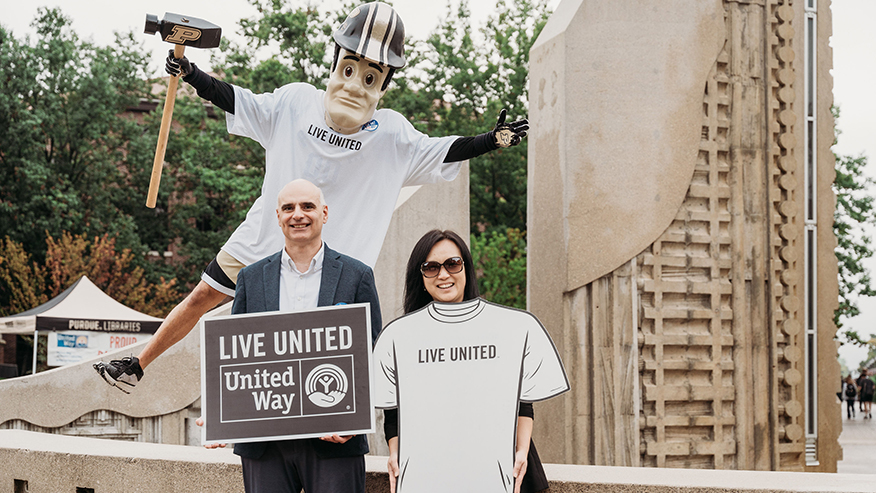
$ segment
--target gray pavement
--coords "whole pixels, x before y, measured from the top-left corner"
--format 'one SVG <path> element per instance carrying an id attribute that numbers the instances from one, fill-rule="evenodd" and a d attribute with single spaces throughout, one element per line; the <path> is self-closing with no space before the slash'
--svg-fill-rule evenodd
<path id="1" fill-rule="evenodd" d="M 852 474 L 876 474 L 876 431 L 876 403 L 872 407 L 871 412 L 875 418 L 870 419 L 864 418 L 863 413 L 858 410 L 856 405 L 856 417 L 847 420 L 845 403 L 842 405 L 843 430 L 839 438 L 839 442 L 843 450 L 843 460 L 837 463 L 837 472 Z"/>

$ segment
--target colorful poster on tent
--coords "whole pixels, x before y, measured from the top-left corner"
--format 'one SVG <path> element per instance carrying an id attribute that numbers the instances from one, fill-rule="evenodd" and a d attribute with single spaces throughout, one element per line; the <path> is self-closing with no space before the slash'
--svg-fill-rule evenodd
<path id="1" fill-rule="evenodd" d="M 205 319 L 201 322 L 202 407 L 205 420 L 202 436 L 202 443 L 229 443 L 319 437 L 331 434 L 350 435 L 372 433 L 375 428 L 371 389 L 371 349 L 370 308 L 367 303 L 324 307 L 296 313 L 275 312 L 232 315 Z"/>
<path id="2" fill-rule="evenodd" d="M 48 332 L 47 351 L 47 365 L 52 366 L 63 366 L 82 362 L 86 360 L 95 358 L 105 353 L 129 346 L 136 343 L 151 339 L 152 334 L 144 333 L 128 333 L 98 332 L 85 330 L 87 331 L 57 331 Z"/>
<path id="3" fill-rule="evenodd" d="M 399 462 L 398 493 L 450 491 L 507 492 L 514 490 L 513 468 L 515 457 L 516 429 L 519 403 L 541 401 L 558 395 L 570 389 L 562 362 L 547 331 L 532 313 L 477 299 L 459 303 L 432 303 L 387 325 L 379 335 L 374 348 L 374 399 L 377 408 L 399 409 Z"/>

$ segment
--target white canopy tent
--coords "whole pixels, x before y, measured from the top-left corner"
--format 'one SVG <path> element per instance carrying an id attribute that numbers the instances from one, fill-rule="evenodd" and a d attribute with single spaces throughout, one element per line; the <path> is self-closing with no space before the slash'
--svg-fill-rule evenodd
<path id="1" fill-rule="evenodd" d="M 83 276 L 55 298 L 34 308 L 18 314 L 0 318 L 0 334 L 34 334 L 35 342 L 40 331 L 49 333 L 70 332 L 71 347 L 82 348 L 82 339 L 76 340 L 75 336 L 79 334 L 91 334 L 107 337 L 107 333 L 113 335 L 115 344 L 121 341 L 126 345 L 136 341 L 138 335 L 148 337 L 155 333 L 163 320 L 130 308 L 112 298 L 96 286 L 87 277 Z M 36 366 L 36 342 L 35 345 L 34 366 Z"/>

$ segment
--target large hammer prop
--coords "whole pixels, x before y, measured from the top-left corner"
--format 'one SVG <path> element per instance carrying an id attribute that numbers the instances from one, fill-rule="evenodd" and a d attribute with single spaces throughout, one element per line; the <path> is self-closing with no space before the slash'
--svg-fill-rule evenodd
<path id="1" fill-rule="evenodd" d="M 147 14 L 144 33 L 153 34 L 158 32 L 164 41 L 175 44 L 174 51 L 174 57 L 178 59 L 183 57 L 186 46 L 201 48 L 213 48 L 219 46 L 221 35 L 221 28 L 205 20 L 166 12 L 164 19 L 159 21 L 156 15 Z M 155 208 L 168 138 L 179 78 L 178 76 L 172 76 L 169 81 L 156 150 L 146 204 L 150 208 Z"/>

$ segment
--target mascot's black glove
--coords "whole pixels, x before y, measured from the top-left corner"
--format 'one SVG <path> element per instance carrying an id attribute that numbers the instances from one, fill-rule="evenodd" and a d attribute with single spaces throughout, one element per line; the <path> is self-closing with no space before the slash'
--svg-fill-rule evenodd
<path id="1" fill-rule="evenodd" d="M 498 118 L 496 126 L 492 132 L 495 142 L 498 147 L 505 148 L 518 145 L 523 137 L 525 137 L 529 128 L 528 120 L 524 119 L 509 123 L 505 122 L 507 111 L 503 109 Z"/>
<path id="2" fill-rule="evenodd" d="M 129 356 L 118 360 L 112 360 L 108 363 L 100 361 L 92 365 L 93 367 L 104 380 L 109 384 L 117 388 L 127 394 L 131 393 L 125 387 L 133 388 L 143 378 L 144 374 L 137 357 Z"/>
<path id="3" fill-rule="evenodd" d="M 167 73 L 172 76 L 176 76 L 185 77 L 192 73 L 193 69 L 191 64 L 188 59 L 184 56 L 178 59 L 174 57 L 174 50 L 170 48 L 165 67 Z"/>

